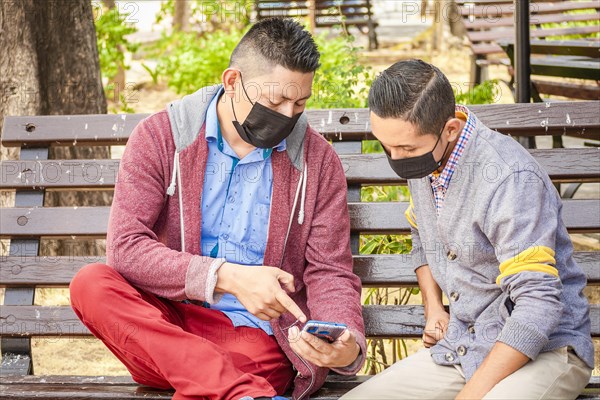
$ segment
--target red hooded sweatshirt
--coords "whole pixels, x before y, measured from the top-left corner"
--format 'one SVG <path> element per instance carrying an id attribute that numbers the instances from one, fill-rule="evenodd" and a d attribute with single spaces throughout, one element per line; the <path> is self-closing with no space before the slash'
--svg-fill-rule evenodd
<path id="1" fill-rule="evenodd" d="M 121 162 L 110 215 L 107 239 L 107 262 L 135 286 L 161 297 L 177 301 L 185 299 L 213 302 L 217 260 L 201 255 L 201 198 L 208 150 L 204 122 L 207 108 L 220 86 L 206 87 L 169 105 L 166 110 L 153 114 L 139 123 L 131 134 Z M 360 296 L 361 286 L 359 278 L 353 273 L 350 246 L 350 229 L 345 175 L 340 161 L 332 146 L 309 126 L 304 114 L 287 140 L 287 151 L 272 153 L 273 192 L 264 265 L 278 267 L 294 276 L 296 291 L 290 295 L 309 319 L 345 323 L 356 336 L 361 349 L 360 357 L 351 366 L 334 370 L 345 375 L 355 375 L 364 364 L 366 348 Z M 287 329 L 297 322 L 293 315 L 286 313 L 270 322 L 277 341 L 298 372 L 293 393 L 294 399 L 304 399 L 321 387 L 329 370 L 318 367 L 295 354 L 287 340 Z"/>

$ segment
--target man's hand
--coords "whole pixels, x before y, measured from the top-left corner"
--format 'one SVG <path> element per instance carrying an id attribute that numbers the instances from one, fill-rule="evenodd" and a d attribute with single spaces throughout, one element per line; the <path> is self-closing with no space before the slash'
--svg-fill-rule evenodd
<path id="1" fill-rule="evenodd" d="M 293 350 L 300 356 L 306 360 L 320 367 L 333 368 L 340 368 L 345 367 L 353 363 L 359 355 L 360 347 L 357 343 L 355 335 L 347 329 L 344 332 L 336 341 L 330 344 L 315 336 L 306 332 L 301 332 L 298 327 L 294 326 L 288 330 L 288 339 Z"/>
<path id="2" fill-rule="evenodd" d="M 289 312 L 303 323 L 308 320 L 299 307 L 288 295 L 281 285 L 291 293 L 295 292 L 294 279 L 292 275 L 278 268 L 261 266 L 251 267 L 228 263 L 224 263 L 218 270 L 215 292 L 230 293 L 236 297 L 249 312 L 261 319 L 267 321 L 278 318 L 282 313 Z"/>
<path id="3" fill-rule="evenodd" d="M 448 313 L 442 308 L 427 313 L 426 322 L 422 339 L 425 347 L 429 348 L 433 346 L 445 336 L 447 330 L 450 317 Z"/>
<path id="4" fill-rule="evenodd" d="M 445 336 L 448 327 L 449 319 L 449 315 L 445 310 L 442 300 L 442 292 L 439 286 L 435 280 L 428 265 L 424 265 L 416 269 L 417 278 L 423 301 L 425 312 L 426 325 L 424 329 L 423 340 L 424 346 L 428 348 L 434 345 Z"/>
<path id="5" fill-rule="evenodd" d="M 521 368 L 530 361 L 527 356 L 506 344 L 502 342 L 496 342 L 492 349 L 467 383 L 455 398 L 457 400 L 464 400 L 481 399 L 497 384 L 505 378 Z"/>

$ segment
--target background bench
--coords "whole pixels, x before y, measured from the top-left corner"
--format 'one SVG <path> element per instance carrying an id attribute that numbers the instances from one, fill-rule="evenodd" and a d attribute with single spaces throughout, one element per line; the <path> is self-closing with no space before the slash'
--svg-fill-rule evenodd
<path id="1" fill-rule="evenodd" d="M 532 79 L 532 97 L 535 102 L 544 102 L 542 95 L 555 95 L 574 99 L 591 100 L 600 100 L 600 41 L 592 40 L 550 41 L 538 40 L 531 40 L 531 73 L 538 76 L 571 78 L 576 79 L 578 83 L 570 82 L 563 82 L 544 80 L 537 78 Z M 513 87 L 514 81 L 513 69 L 515 64 L 514 51 L 514 41 L 507 41 L 503 40 L 498 42 L 509 57 L 511 67 L 510 71 L 512 79 L 508 86 Z"/>
<path id="2" fill-rule="evenodd" d="M 48 146 L 81 145 L 113 145 L 124 144 L 135 125 L 147 115 L 106 115 L 6 117 L 1 142 L 6 146 L 21 147 L 20 160 L 1 161 L 1 189 L 16 189 L 16 207 L 0 209 L 0 237 L 11 239 L 10 256 L 1 258 L 0 285 L 7 288 L 0 314 L 0 331 L 2 335 L 2 360 L 0 392 L 8 398 L 61 398 L 168 399 L 173 393 L 137 385 L 128 377 L 42 376 L 32 375 L 30 338 L 40 336 L 69 338 L 90 336 L 69 306 L 37 306 L 33 304 L 35 287 L 66 287 L 79 269 L 90 262 L 104 261 L 104 257 L 38 257 L 39 240 L 43 237 L 105 238 L 109 211 L 109 207 L 42 207 L 45 193 L 50 190 L 113 190 L 120 160 L 48 160 Z M 395 175 L 382 154 L 362 154 L 362 139 L 372 139 L 368 122 L 368 110 L 362 109 L 307 110 L 311 125 L 332 141 L 343 162 L 349 187 L 348 198 L 352 231 L 351 245 L 354 256 L 354 269 L 366 287 L 414 287 L 418 285 L 408 255 L 359 255 L 359 235 L 375 233 L 409 233 L 409 226 L 403 215 L 407 203 L 361 203 L 360 192 L 364 185 L 401 185 L 407 183 Z M 543 104 L 492 105 L 470 107 L 491 128 L 516 136 L 547 135 L 565 132 L 590 138 L 600 138 L 600 102 L 553 104 L 550 108 Z M 555 182 L 600 182 L 598 148 L 530 150 Z M 363 308 L 367 335 L 371 338 L 421 338 L 424 322 L 422 306 L 371 305 Z M 564 220 L 571 233 L 600 232 L 600 199 L 564 201 Z M 369 377 L 351 378 L 331 374 L 326 385 L 314 396 L 319 399 L 334 399 Z M 600 251 L 575 253 L 576 259 L 587 275 L 589 285 L 600 285 Z M 594 304 L 591 310 L 593 335 L 600 338 L 600 305 Z M 600 399 L 600 380 L 593 378 L 582 397 Z M 566 123 L 565 114 L 570 114 L 570 122 Z"/>
<path id="3" fill-rule="evenodd" d="M 455 0 L 458 10 L 458 14 L 462 16 L 463 27 L 473 53 L 471 82 L 478 84 L 485 80 L 482 74 L 485 67 L 491 64 L 505 64 L 506 60 L 502 49 L 498 42 L 500 40 L 515 40 L 514 17 L 514 0 Z M 600 2 L 596 0 L 531 0 L 530 11 L 531 30 L 530 35 L 532 39 L 543 39 L 554 36 L 573 35 L 590 35 L 600 32 L 600 25 L 544 27 L 543 24 L 555 24 L 567 22 L 597 22 L 600 18 Z"/>
<path id="4" fill-rule="evenodd" d="M 313 28 L 329 28 L 339 25 L 348 32 L 347 28 L 352 26 L 357 28 L 362 33 L 367 35 L 369 39 L 369 49 L 376 49 L 378 45 L 376 30 L 377 24 L 373 17 L 371 0 L 304 0 L 300 1 L 286 0 L 256 0 L 257 21 L 271 17 L 308 17 Z"/>

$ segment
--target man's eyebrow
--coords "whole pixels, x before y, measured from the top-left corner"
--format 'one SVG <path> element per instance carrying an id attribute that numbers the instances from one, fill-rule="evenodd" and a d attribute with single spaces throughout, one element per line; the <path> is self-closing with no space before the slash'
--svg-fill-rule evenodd
<path id="1" fill-rule="evenodd" d="M 302 98 L 296 100 L 296 101 L 300 101 L 309 99 L 312 95 L 312 93 L 309 93 L 308 95 Z M 294 99 L 289 98 L 285 96 L 281 95 L 281 98 L 289 101 Z"/>

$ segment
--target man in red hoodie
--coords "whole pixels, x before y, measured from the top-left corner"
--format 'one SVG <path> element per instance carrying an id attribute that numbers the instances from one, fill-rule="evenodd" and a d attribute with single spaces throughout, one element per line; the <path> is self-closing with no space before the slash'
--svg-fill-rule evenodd
<path id="1" fill-rule="evenodd" d="M 107 241 L 107 265 L 96 263 L 84 267 L 71 282 L 71 304 L 80 319 L 126 366 L 136 382 L 160 388 L 175 388 L 174 399 L 246 399 L 271 397 L 286 392 L 294 381 L 293 398 L 302 400 L 322 386 L 329 369 L 348 376 L 360 371 L 366 352 L 360 300 L 360 281 L 352 271 L 345 175 L 340 162 L 332 147 L 308 125 L 304 111 L 320 56 L 312 37 L 296 21 L 272 18 L 255 24 L 238 44 L 219 85 L 203 88 L 140 122 L 131 135 L 121 162 L 109 222 Z M 332 345 L 300 331 L 308 319 L 345 323 L 349 328 Z"/>

